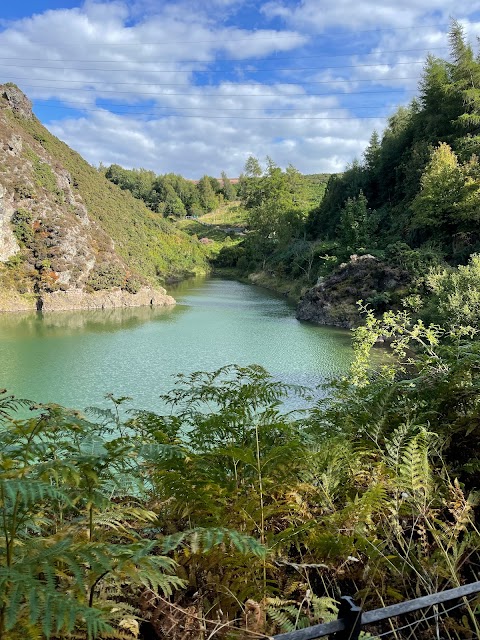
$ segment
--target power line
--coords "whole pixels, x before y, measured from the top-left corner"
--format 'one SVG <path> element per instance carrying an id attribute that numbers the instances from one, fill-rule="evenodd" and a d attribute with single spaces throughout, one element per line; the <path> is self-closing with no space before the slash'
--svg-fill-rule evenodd
<path id="1" fill-rule="evenodd" d="M 265 107 L 220 107 L 214 111 L 300 111 L 311 112 L 313 109 L 297 109 L 297 107 Z M 207 106 L 203 107 L 178 107 L 169 105 L 164 107 L 158 106 L 148 108 L 151 109 L 170 109 L 176 111 L 190 111 L 193 109 L 211 109 Z M 112 108 L 137 109 L 144 109 L 145 105 L 123 104 L 109 104 L 104 110 L 108 110 Z M 354 109 L 385 109 L 385 105 L 378 106 L 372 105 L 355 105 Z M 61 104 L 55 105 L 50 104 L 43 106 L 54 109 L 77 109 L 76 107 L 70 107 Z M 343 111 L 349 107 L 326 107 L 320 107 L 326 111 Z M 68 100 L 69 104 L 77 104 L 81 105 L 86 103 L 76 100 Z M 49 102 L 48 98 L 39 98 L 34 102 Z M 83 110 L 81 106 L 77 108 Z M 134 111 L 131 115 L 135 115 Z M 90 108 L 85 106 L 85 109 Z M 128 114 L 128 111 L 124 114 Z"/>
<path id="2" fill-rule="evenodd" d="M 323 84 L 353 83 L 366 82 L 376 82 L 380 83 L 386 81 L 420 80 L 420 77 L 390 77 L 363 79 L 333 79 L 320 81 L 306 80 L 301 83 L 297 82 L 292 82 L 278 81 L 279 85 L 297 86 Z M 10 76 L 10 80 L 23 80 L 71 83 L 92 84 L 105 83 L 105 80 L 71 80 L 65 79 L 24 77 Z M 176 86 L 193 87 L 188 83 L 172 83 L 134 82 L 118 82 L 108 81 L 108 85 L 150 86 Z M 260 82 L 241 82 L 241 86 L 252 86 L 260 87 L 264 84 Z M 213 86 L 211 85 L 194 85 L 194 88 L 201 88 L 205 86 Z M 101 89 L 93 89 L 99 92 L 104 91 Z M 228 80 L 224 82 L 229 83 L 233 81 Z"/>
<path id="3" fill-rule="evenodd" d="M 253 55 L 247 60 L 258 59 L 265 61 L 271 60 L 273 61 L 297 59 L 333 58 L 344 57 L 350 57 L 355 55 L 368 56 L 389 53 L 402 53 L 419 52 L 439 50 L 444 50 L 450 48 L 447 46 L 439 47 L 417 48 L 411 49 L 380 50 L 370 52 L 358 53 L 304 55 L 298 56 L 280 57 L 276 56 L 272 57 L 264 57 L 257 55 Z M 0 57 L 0 60 L 43 61 L 60 62 L 76 62 L 111 63 L 122 62 L 118 60 L 101 60 L 89 59 L 67 58 L 47 59 L 35 57 Z M 204 63 L 206 64 L 212 62 L 207 60 L 202 60 L 198 59 L 181 59 L 176 61 L 177 65 L 188 62 Z M 215 62 L 240 62 L 240 58 L 215 58 Z M 160 62 L 165 63 L 172 62 L 171 59 L 155 59 L 156 64 Z M 135 62 L 149 62 L 149 59 L 136 59 Z"/>
<path id="4" fill-rule="evenodd" d="M 195 97 L 199 95 L 202 97 L 222 97 L 229 98 L 234 97 L 238 98 L 245 97 L 251 98 L 262 97 L 275 97 L 280 98 L 296 97 L 300 96 L 304 97 L 335 96 L 342 96 L 347 97 L 353 95 L 382 95 L 388 93 L 415 93 L 417 89 L 386 89 L 379 91 L 352 91 L 348 93 L 343 92 L 313 93 L 307 93 L 303 92 L 297 93 L 274 93 L 260 94 L 246 93 L 234 94 L 230 93 L 226 94 L 186 93 L 174 92 L 164 93 L 141 91 L 127 91 L 87 88 L 65 87 L 53 87 L 42 85 L 36 85 L 26 84 L 28 88 L 44 89 L 60 91 L 64 90 L 70 92 L 72 91 L 91 92 L 120 94 L 124 94 L 136 97 L 143 96 L 169 97 L 172 96 L 184 96 Z M 172 85 L 175 86 L 191 86 L 189 85 Z M 192 88 L 196 89 L 203 88 L 198 86 Z M 263 86 L 261 85 L 251 85 L 254 86 Z M 171 86 L 169 85 L 160 85 L 163 86 Z M 209 85 L 204 86 L 209 87 Z"/>
<path id="5" fill-rule="evenodd" d="M 177 118 L 191 118 L 214 119 L 257 120 L 279 121 L 284 120 L 308 121 L 315 120 L 352 120 L 375 119 L 382 119 L 389 116 L 369 116 L 347 117 L 308 117 L 294 117 L 289 116 L 285 117 L 243 116 L 230 115 L 224 116 L 212 116 L 208 114 L 169 114 L 162 117 Z M 112 115 L 158 116 L 162 116 L 164 114 L 154 113 L 137 113 L 133 114 L 112 112 L 105 109 L 80 108 L 64 106 L 60 108 L 78 111 L 109 113 Z M 44 105 L 44 108 L 53 108 L 58 109 L 58 107 L 51 105 Z"/>
<path id="6" fill-rule="evenodd" d="M 209 74 L 216 73 L 222 73 L 224 74 L 241 72 L 250 74 L 254 73 L 271 72 L 310 71 L 326 71 L 332 69 L 357 68 L 387 66 L 391 66 L 387 63 L 378 63 L 316 67 L 265 68 L 253 69 L 240 68 L 232 69 L 167 69 L 147 69 L 143 68 L 139 70 L 129 67 L 120 68 L 113 69 L 109 68 L 73 67 L 61 67 L 37 65 L 33 65 L 35 69 L 46 69 L 66 71 L 86 71 L 109 72 L 117 72 L 140 71 L 145 74 L 158 73 L 205 73 Z M 32 68 L 31 64 L 26 65 L 20 64 L 3 64 L 2 67 L 7 68 Z M 403 65 L 426 64 L 424 59 L 419 61 L 397 62 L 392 64 L 399 65 Z"/>

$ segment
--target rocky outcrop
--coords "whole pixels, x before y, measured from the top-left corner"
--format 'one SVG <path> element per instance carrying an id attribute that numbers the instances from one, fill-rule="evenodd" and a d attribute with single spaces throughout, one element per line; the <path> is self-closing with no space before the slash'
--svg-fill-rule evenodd
<path id="1" fill-rule="evenodd" d="M 32 103 L 16 85 L 12 83 L 7 83 L 4 85 L 0 85 L 0 95 L 8 104 L 8 105 L 14 113 L 26 119 L 33 119 Z"/>
<path id="2" fill-rule="evenodd" d="M 14 208 L 12 204 L 13 199 L 9 198 L 5 189 L 0 183 L 0 262 L 5 262 L 21 250 L 12 228 L 11 221 L 14 212 Z"/>
<path id="3" fill-rule="evenodd" d="M 37 306 L 37 301 L 35 296 L 30 294 L 23 295 L 13 290 L 0 290 L 0 313 L 7 312 L 18 312 L 35 311 Z"/>
<path id="4" fill-rule="evenodd" d="M 71 174 L 58 160 L 49 153 L 48 132 L 44 131 L 33 114 L 31 102 L 14 84 L 0 85 L 0 289 L 1 299 L 0 310 L 20 310 L 24 300 L 29 308 L 33 299 L 42 310 L 90 309 L 173 304 L 173 298 L 167 296 L 162 288 L 150 288 L 151 282 L 131 268 L 119 254 L 111 237 L 90 214 Z"/>
<path id="5" fill-rule="evenodd" d="M 44 312 L 54 311 L 120 309 L 139 307 L 167 307 L 175 305 L 175 299 L 167 294 L 163 288 L 142 287 L 137 293 L 133 294 L 118 288 L 88 293 L 77 289 L 72 291 L 47 293 L 40 296 L 30 294 L 22 295 L 14 291 L 0 291 L 0 313 L 7 312 L 21 312 L 38 310 Z"/>
<path id="6" fill-rule="evenodd" d="M 382 311 L 396 303 L 404 292 L 409 280 L 408 274 L 404 271 L 389 266 L 370 255 L 357 256 L 352 254 L 349 262 L 341 265 L 336 271 L 324 279 L 320 279 L 315 286 L 307 291 L 298 304 L 296 315 L 298 319 L 325 325 L 330 325 L 345 328 L 352 328 L 360 323 L 361 319 L 358 310 L 357 301 L 362 300 L 369 303 L 376 311 Z"/>
<path id="7" fill-rule="evenodd" d="M 130 293 L 119 288 L 89 293 L 78 290 L 63 292 L 56 292 L 45 294 L 39 298 L 37 308 L 43 312 L 54 311 L 120 308 L 146 306 L 170 306 L 175 304 L 174 298 L 166 294 L 166 291 L 162 288 L 155 289 L 143 286 L 137 293 Z"/>

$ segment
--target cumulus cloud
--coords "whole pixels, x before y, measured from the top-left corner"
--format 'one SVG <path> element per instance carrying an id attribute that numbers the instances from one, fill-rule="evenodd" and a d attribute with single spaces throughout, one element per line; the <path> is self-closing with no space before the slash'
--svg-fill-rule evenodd
<path id="1" fill-rule="evenodd" d="M 421 4 L 405 0 L 400 13 L 394 0 L 378 3 L 372 0 L 356 5 L 353 12 L 351 0 L 339 0 L 319 10 L 318 0 L 289 1 L 276 0 L 254 6 L 250 0 L 167 0 L 160 4 L 153 0 L 87 0 L 81 7 L 48 11 L 3 25 L 0 35 L 1 82 L 14 81 L 33 99 L 35 109 L 47 126 L 93 164 L 114 162 L 130 167 L 146 167 L 158 172 L 174 171 L 193 178 L 226 170 L 232 176 L 239 174 L 248 155 L 270 156 L 282 166 L 292 163 L 304 172 L 339 171 L 356 156 L 360 156 L 374 127 L 381 132 L 387 117 L 399 102 L 406 102 L 413 96 L 427 50 L 445 56 L 447 42 L 445 25 L 454 3 L 429 0 Z M 480 32 L 474 13 L 480 6 L 480 0 L 459 0 L 454 4 L 472 38 Z M 416 28 L 421 24 L 438 25 L 423 29 Z M 341 28 L 341 36 L 330 28 Z"/>
<path id="2" fill-rule="evenodd" d="M 379 119 L 370 120 L 368 129 L 361 120 L 307 120 L 298 115 L 298 119 L 266 120 L 215 120 L 195 117 L 188 121 L 175 116 L 144 121 L 103 111 L 86 118 L 65 119 L 48 125 L 55 135 L 69 142 L 93 165 L 102 161 L 106 164 L 117 163 L 127 167 L 143 167 L 159 172 L 177 171 L 190 178 L 196 178 L 206 173 L 219 176 L 223 169 L 231 176 L 238 175 L 249 155 L 254 155 L 262 159 L 269 154 L 279 165 L 286 166 L 291 163 L 304 172 L 340 172 L 353 157 L 359 157 L 368 142 L 370 128 L 381 128 L 383 120 Z"/>
<path id="3" fill-rule="evenodd" d="M 471 15 L 480 10 L 480 0 L 424 0 L 420 2 L 416 0 L 403 0 L 400 11 L 398 3 L 394 0 L 384 0 L 380 2 L 373 0 L 365 0 L 352 6 L 351 0 L 338 0 L 334 3 L 325 3 L 320 7 L 318 0 L 303 0 L 294 4 L 279 0 L 274 0 L 264 4 L 262 10 L 266 16 L 272 18 L 277 17 L 292 25 L 299 28 L 317 31 L 332 27 L 339 27 L 343 29 L 367 29 L 413 27 L 421 29 L 423 24 L 448 22 L 451 16 L 461 17 Z"/>

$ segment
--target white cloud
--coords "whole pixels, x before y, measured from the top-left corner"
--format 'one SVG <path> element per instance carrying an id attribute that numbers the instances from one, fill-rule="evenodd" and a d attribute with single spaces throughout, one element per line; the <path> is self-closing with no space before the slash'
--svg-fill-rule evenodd
<path id="1" fill-rule="evenodd" d="M 353 3 L 341 0 L 319 8 L 319 1 L 286 2 L 276 0 L 255 8 L 250 0 L 176 0 L 88 1 L 80 8 L 50 11 L 6 25 L 0 33 L 0 56 L 3 73 L 0 81 L 16 81 L 40 109 L 51 130 L 94 164 L 115 162 L 125 166 L 150 168 L 158 172 L 174 171 L 193 178 L 205 173 L 238 175 L 248 155 L 271 156 L 280 166 L 292 163 L 304 172 L 339 171 L 355 156 L 360 157 L 373 129 L 382 130 L 385 116 L 394 109 L 396 100 L 412 96 L 423 65 L 414 64 L 425 57 L 425 49 L 446 46 L 446 28 L 417 29 L 417 25 L 446 23 L 454 5 L 472 36 L 480 30 L 471 13 L 480 6 L 480 0 L 451 2 L 405 0 L 400 11 L 394 1 Z M 332 42 L 336 41 L 330 27 L 342 29 L 344 43 L 353 43 L 330 58 L 323 39 L 316 36 L 323 30 Z M 407 94 L 355 94 L 381 87 L 408 90 Z M 42 106 L 42 100 L 56 100 L 68 108 L 62 112 Z M 276 67 L 291 71 L 252 74 L 250 70 Z M 285 29 L 272 28 L 271 17 L 285 21 Z M 249 27 L 244 13 L 257 11 Z M 244 12 L 236 25 L 236 11 Z M 361 115 L 373 115 L 376 119 L 360 119 Z M 389 27 L 400 29 L 361 32 Z M 286 61 L 275 65 L 275 56 Z"/>
<path id="2" fill-rule="evenodd" d="M 480 0 L 474 0 L 413 0 L 404 0 L 400 8 L 396 0 L 365 0 L 361 2 L 354 3 L 350 0 L 338 0 L 333 3 L 322 3 L 322 7 L 317 0 L 303 0 L 293 5 L 282 0 L 274 0 L 265 4 L 262 9 L 266 16 L 272 18 L 277 17 L 283 19 L 287 24 L 310 31 L 320 31 L 329 27 L 338 27 L 344 29 L 368 29 L 408 27 L 422 27 L 421 19 L 425 19 L 423 24 L 431 24 L 449 21 L 450 16 L 469 16 L 480 9 Z M 426 18 L 430 19 L 428 23 Z"/>
<path id="3" fill-rule="evenodd" d="M 59 121 L 49 126 L 53 133 L 71 145 L 94 165 L 102 161 L 107 164 L 116 163 L 126 167 L 145 167 L 160 173 L 174 171 L 190 178 L 197 178 L 206 173 L 218 176 L 223 169 L 231 176 L 238 176 L 248 156 L 252 154 L 262 158 L 270 154 L 279 165 L 285 166 L 291 163 L 305 173 L 339 171 L 355 156 L 360 157 L 373 128 L 382 129 L 382 119 L 368 121 L 368 127 L 360 120 L 307 120 L 300 117 L 296 120 L 217 120 L 197 118 L 186 119 L 173 116 L 169 118 L 146 121 L 104 113 L 95 113 L 92 117 Z M 336 118 L 339 112 L 332 112 Z"/>

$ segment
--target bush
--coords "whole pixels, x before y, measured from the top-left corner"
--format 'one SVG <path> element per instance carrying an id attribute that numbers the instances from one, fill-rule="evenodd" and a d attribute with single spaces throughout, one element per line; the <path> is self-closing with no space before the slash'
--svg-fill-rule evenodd
<path id="1" fill-rule="evenodd" d="M 468 325 L 477 328 L 480 324 L 480 254 L 473 254 L 468 265 L 459 267 L 455 269 L 431 269 L 426 279 L 427 284 L 433 293 L 431 307 L 435 312 L 438 321 L 449 326 Z"/>
<path id="2" fill-rule="evenodd" d="M 234 245 L 232 246 L 226 246 L 222 248 L 216 258 L 214 263 L 216 267 L 224 268 L 240 266 L 239 263 L 245 256 L 246 251 L 244 247 L 240 245 Z"/>
<path id="3" fill-rule="evenodd" d="M 126 280 L 123 287 L 127 292 L 134 294 L 138 293 L 138 292 L 142 286 L 142 281 L 137 277 L 133 276 L 129 276 Z"/>
<path id="4" fill-rule="evenodd" d="M 109 289 L 113 287 L 122 287 L 125 282 L 125 273 L 119 264 L 103 263 L 98 266 L 97 264 L 90 274 L 87 282 L 87 286 L 95 291 L 105 289 Z"/>
<path id="5" fill-rule="evenodd" d="M 19 242 L 23 245 L 28 246 L 32 243 L 34 235 L 33 224 L 33 215 L 31 211 L 23 208 L 19 208 L 14 213 L 11 220 L 14 234 Z"/>

